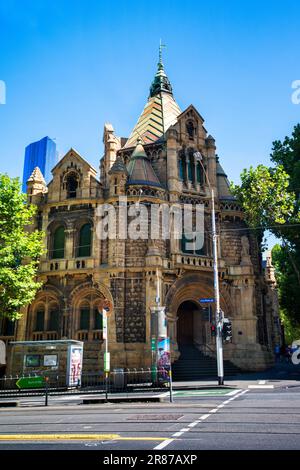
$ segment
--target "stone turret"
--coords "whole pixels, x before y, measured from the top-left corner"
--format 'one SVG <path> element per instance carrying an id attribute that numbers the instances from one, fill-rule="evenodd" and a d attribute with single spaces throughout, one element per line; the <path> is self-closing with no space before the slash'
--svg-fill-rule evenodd
<path id="1" fill-rule="evenodd" d="M 47 186 L 45 180 L 41 171 L 39 167 L 35 167 L 30 177 L 27 181 L 27 188 L 28 202 L 31 203 L 37 204 L 41 201 L 43 196 L 47 191 Z"/>
<path id="2" fill-rule="evenodd" d="M 121 146 L 121 139 L 114 134 L 114 129 L 111 123 L 106 123 L 104 127 L 103 141 L 104 147 L 104 155 L 100 162 L 100 166 L 101 182 L 106 189 L 108 185 L 108 173 L 111 168 L 116 160 L 117 156 L 117 152 Z"/>
<path id="3" fill-rule="evenodd" d="M 125 195 L 125 191 L 128 174 L 126 167 L 121 157 L 118 157 L 111 168 L 108 173 L 109 177 L 109 195 L 112 196 L 121 195 Z"/>

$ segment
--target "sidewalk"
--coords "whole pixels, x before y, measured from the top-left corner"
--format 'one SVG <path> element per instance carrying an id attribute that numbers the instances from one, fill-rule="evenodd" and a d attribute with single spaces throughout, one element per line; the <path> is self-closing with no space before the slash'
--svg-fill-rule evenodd
<path id="1" fill-rule="evenodd" d="M 224 387 L 235 387 L 245 389 L 250 385 L 257 384 L 258 381 L 265 381 L 271 383 L 276 387 L 276 383 L 279 386 L 291 386 L 300 385 L 300 365 L 296 366 L 292 364 L 284 362 L 276 363 L 272 368 L 265 371 L 257 372 L 247 372 L 232 376 L 224 377 Z M 211 378 L 195 381 L 173 382 L 173 389 L 195 389 L 202 388 L 219 387 L 216 376 L 216 378 Z"/>

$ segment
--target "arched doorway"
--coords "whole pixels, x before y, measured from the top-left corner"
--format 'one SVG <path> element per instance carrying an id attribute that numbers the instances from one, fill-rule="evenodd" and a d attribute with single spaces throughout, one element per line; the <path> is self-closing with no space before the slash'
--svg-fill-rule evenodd
<path id="1" fill-rule="evenodd" d="M 181 350 L 187 346 L 192 346 L 201 347 L 208 343 L 210 339 L 209 334 L 209 317 L 210 311 L 206 308 L 202 308 L 196 301 L 187 300 L 180 304 L 177 313 L 177 337 L 178 349 Z"/>

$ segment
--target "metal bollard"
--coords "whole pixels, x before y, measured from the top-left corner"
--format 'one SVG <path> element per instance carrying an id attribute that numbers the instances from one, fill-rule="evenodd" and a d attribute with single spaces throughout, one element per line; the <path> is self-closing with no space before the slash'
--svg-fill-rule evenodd
<path id="1" fill-rule="evenodd" d="M 45 406 L 48 406 L 48 385 L 49 377 L 47 376 L 44 378 L 45 382 Z"/>

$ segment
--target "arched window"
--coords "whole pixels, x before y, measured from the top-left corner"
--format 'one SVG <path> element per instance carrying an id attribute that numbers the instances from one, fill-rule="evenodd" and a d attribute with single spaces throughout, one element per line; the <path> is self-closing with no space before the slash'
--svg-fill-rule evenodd
<path id="1" fill-rule="evenodd" d="M 58 331 L 59 327 L 59 312 L 58 308 L 53 308 L 50 310 L 49 317 L 49 331 Z"/>
<path id="2" fill-rule="evenodd" d="M 199 184 L 203 184 L 203 170 L 201 166 L 201 163 L 199 162 L 197 162 L 197 181 Z"/>
<path id="3" fill-rule="evenodd" d="M 190 140 L 194 140 L 195 129 L 194 124 L 192 121 L 188 121 L 186 124 L 186 128 L 188 136 Z"/>
<path id="4" fill-rule="evenodd" d="M 185 166 L 184 159 L 185 158 L 181 157 L 179 159 L 179 177 L 183 182 L 184 178 L 185 172 Z"/>
<path id="5" fill-rule="evenodd" d="M 91 255 L 91 243 L 92 239 L 91 224 L 89 223 L 85 223 L 81 228 L 79 234 L 79 243 L 77 256 L 80 257 L 87 257 Z"/>
<path id="6" fill-rule="evenodd" d="M 41 308 L 38 311 L 37 309 L 36 316 L 35 331 L 44 331 L 45 317 L 45 310 Z"/>
<path id="7" fill-rule="evenodd" d="M 98 308 L 95 307 L 94 310 L 94 329 L 97 330 L 102 330 L 103 328 L 103 319 L 102 315 L 99 311 Z"/>
<path id="8" fill-rule="evenodd" d="M 189 181 L 193 181 L 193 174 L 192 167 L 193 167 L 192 163 L 191 158 L 189 158 L 188 163 L 188 177 Z"/>
<path id="9" fill-rule="evenodd" d="M 65 230 L 63 226 L 59 226 L 55 231 L 53 237 L 53 241 L 52 258 L 55 259 L 64 258 L 65 238 Z"/>
<path id="10" fill-rule="evenodd" d="M 78 175 L 75 173 L 69 173 L 66 180 L 67 198 L 76 198 L 77 194 L 78 184 Z"/>
<path id="11" fill-rule="evenodd" d="M 90 307 L 89 305 L 85 305 L 80 308 L 80 330 L 89 330 L 90 328 Z"/>

